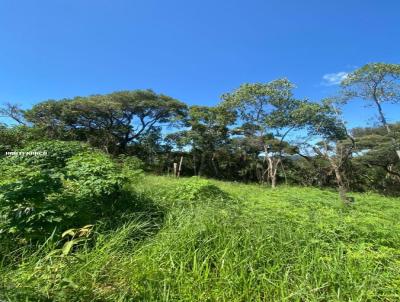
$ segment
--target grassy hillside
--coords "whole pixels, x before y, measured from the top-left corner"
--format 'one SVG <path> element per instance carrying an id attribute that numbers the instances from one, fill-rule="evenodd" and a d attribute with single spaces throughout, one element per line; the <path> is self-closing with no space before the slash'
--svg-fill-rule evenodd
<path id="1" fill-rule="evenodd" d="M 373 194 L 353 194 L 357 202 L 345 209 L 338 200 L 336 193 L 312 188 L 282 187 L 272 190 L 261 186 L 190 179 L 177 180 L 164 177 L 147 176 L 134 186 L 136 211 L 128 214 L 116 225 L 96 225 L 88 238 L 78 242 L 68 251 L 58 248 L 50 238 L 46 244 L 37 247 L 34 254 L 22 250 L 8 256 L 0 266 L 0 298 L 8 301 L 400 301 L 400 198 L 387 198 Z"/>

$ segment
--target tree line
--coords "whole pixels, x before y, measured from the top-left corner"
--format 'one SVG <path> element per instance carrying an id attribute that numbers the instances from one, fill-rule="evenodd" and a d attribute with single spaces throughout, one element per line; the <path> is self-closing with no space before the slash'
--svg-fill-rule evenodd
<path id="1" fill-rule="evenodd" d="M 400 123 L 389 123 L 383 109 L 385 103 L 400 103 L 400 64 L 370 63 L 352 72 L 343 80 L 336 96 L 318 101 L 296 98 L 293 93 L 295 85 L 286 78 L 277 79 L 266 83 L 247 83 L 221 96 L 221 101 L 215 106 L 190 106 L 172 97 L 149 90 L 120 91 L 108 94 L 57 100 L 45 100 L 24 111 L 14 104 L 6 104 L 1 110 L 1 115 L 12 119 L 19 125 L 15 126 L 0 125 L 0 154 L 23 147 L 29 141 L 51 140 L 82 141 L 116 156 L 123 154 L 136 156 L 145 163 L 146 170 L 161 174 L 194 175 L 234 181 L 257 182 L 275 187 L 279 183 L 337 188 L 342 200 L 347 203 L 353 201 L 347 195 L 348 190 L 364 191 L 373 190 L 388 194 L 400 194 L 400 150 L 398 137 L 400 130 Z M 349 129 L 342 115 L 342 109 L 347 103 L 360 99 L 373 106 L 378 116 L 378 125 L 371 127 Z"/>

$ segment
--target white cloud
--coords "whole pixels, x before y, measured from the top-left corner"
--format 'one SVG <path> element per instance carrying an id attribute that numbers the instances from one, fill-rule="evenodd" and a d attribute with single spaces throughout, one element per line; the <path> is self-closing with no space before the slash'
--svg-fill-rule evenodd
<path id="1" fill-rule="evenodd" d="M 341 71 L 341 72 L 325 74 L 322 78 L 323 80 L 322 84 L 326 86 L 338 85 L 339 84 L 345 79 L 347 78 L 348 74 L 347 72 Z"/>

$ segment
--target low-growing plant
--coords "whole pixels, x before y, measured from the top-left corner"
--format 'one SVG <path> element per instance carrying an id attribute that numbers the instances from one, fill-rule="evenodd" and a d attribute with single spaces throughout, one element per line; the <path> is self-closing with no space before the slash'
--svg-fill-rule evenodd
<path id="1" fill-rule="evenodd" d="M 142 176 L 143 176 L 143 171 L 144 165 L 143 161 L 138 158 L 134 156 L 132 156 L 120 155 L 117 160 L 121 167 L 123 175 L 124 175 L 129 179 L 132 181 L 136 180 Z"/>
<path id="2" fill-rule="evenodd" d="M 208 180 L 197 177 L 192 177 L 184 180 L 176 186 L 176 188 L 169 193 L 169 197 L 171 200 L 188 202 L 199 201 L 226 201 L 230 200 L 230 196 Z"/>
<path id="3" fill-rule="evenodd" d="M 42 170 L 35 166 L 31 167 L 24 165 L 13 165 L 12 174 L 8 181 L 2 181 L 0 188 L 0 212 L 4 222 L 0 232 L 4 233 L 19 234 L 24 234 L 24 237 L 34 238 L 43 233 L 48 234 L 56 223 L 61 222 L 62 217 L 66 214 L 59 210 L 60 205 L 58 203 L 48 199 L 47 197 L 61 192 L 62 186 L 62 181 L 59 174 L 52 170 Z"/>
<path id="4" fill-rule="evenodd" d="M 98 151 L 90 151 L 79 143 L 55 142 L 34 144 L 22 150 L 45 150 L 49 153 L 45 156 L 31 157 L 25 156 L 4 158 L 1 162 L 2 175 L 0 179 L 0 233 L 4 236 L 16 236 L 25 241 L 44 239 L 57 229 L 59 233 L 68 228 L 79 227 L 86 224 L 90 224 L 103 217 L 110 216 L 116 203 L 122 202 L 123 186 L 127 181 L 127 177 L 116 163 L 107 155 Z"/>
<path id="5" fill-rule="evenodd" d="M 107 198 L 121 190 L 122 186 L 126 179 L 122 174 L 115 163 L 106 154 L 99 152 L 84 152 L 71 157 L 66 164 L 66 185 L 76 189 L 76 194 L 79 198 L 88 199 L 102 199 Z"/>
<path id="6" fill-rule="evenodd" d="M 15 151 L 22 152 L 15 156 L 10 156 L 4 159 L 5 160 L 4 165 L 17 164 L 25 164 L 29 166 L 37 166 L 43 169 L 55 168 L 59 169 L 65 167 L 67 160 L 71 157 L 79 153 L 89 150 L 89 147 L 79 142 L 48 141 L 41 142 L 34 142 L 24 147 Z M 35 156 L 27 154 L 29 152 L 40 152 L 44 154 Z M 26 155 L 22 155 L 25 153 Z"/>

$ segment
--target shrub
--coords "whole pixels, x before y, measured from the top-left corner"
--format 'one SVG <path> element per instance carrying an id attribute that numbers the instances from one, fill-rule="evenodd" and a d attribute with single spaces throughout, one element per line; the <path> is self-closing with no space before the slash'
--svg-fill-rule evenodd
<path id="1" fill-rule="evenodd" d="M 12 177 L 7 181 L 2 182 L 0 188 L 0 213 L 3 218 L 3 225 L 0 232 L 5 232 L 13 234 L 22 234 L 30 238 L 35 238 L 42 233 L 48 233 L 49 227 L 62 221 L 62 211 L 58 210 L 59 205 L 55 202 L 51 202 L 47 197 L 57 193 L 61 191 L 62 184 L 61 179 L 58 174 L 51 170 L 44 171 L 36 167 L 30 167 L 22 165 L 14 165 L 12 171 Z"/>
<path id="2" fill-rule="evenodd" d="M 134 156 L 130 156 L 120 155 L 118 158 L 118 162 L 121 166 L 122 172 L 128 179 L 132 181 L 137 179 L 143 175 L 143 173 L 144 163 L 138 158 Z"/>
<path id="3" fill-rule="evenodd" d="M 228 194 L 224 192 L 216 186 L 209 181 L 198 177 L 193 177 L 183 181 L 170 193 L 169 198 L 173 199 L 176 201 L 192 202 L 201 201 L 226 201 L 231 199 Z"/>
<path id="4" fill-rule="evenodd" d="M 27 126 L 19 125 L 18 126 L 8 127 L 4 124 L 0 123 L 0 158 L 4 156 L 5 152 L 12 151 L 16 149 L 20 149 L 28 143 L 36 139 L 40 138 L 42 134 L 36 128 L 32 128 Z"/>
<path id="5" fill-rule="evenodd" d="M 6 157 L 1 162 L 1 169 L 3 173 L 0 179 L 0 233 L 20 236 L 24 240 L 36 240 L 49 236 L 56 227 L 60 231 L 68 228 L 77 227 L 87 224 L 107 215 L 110 211 L 122 192 L 126 177 L 110 157 L 100 152 L 90 151 L 79 143 L 51 142 L 47 143 L 39 143 L 26 147 L 23 151 L 47 151 L 49 155 L 41 157 Z"/>
<path id="6" fill-rule="evenodd" d="M 66 177 L 68 185 L 78 189 L 76 193 L 80 198 L 93 199 L 106 198 L 120 191 L 123 184 L 126 180 L 116 165 L 109 156 L 99 152 L 84 152 L 71 157 L 66 164 Z"/>
<path id="7" fill-rule="evenodd" d="M 38 166 L 43 169 L 55 168 L 59 169 L 65 167 L 67 160 L 71 157 L 86 150 L 88 150 L 88 146 L 78 142 L 49 141 L 43 142 L 34 142 L 19 150 L 23 152 L 46 152 L 46 155 L 42 156 L 12 156 L 7 159 L 8 164 L 13 163 L 17 164 L 22 163 L 31 166 Z"/>

